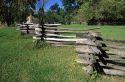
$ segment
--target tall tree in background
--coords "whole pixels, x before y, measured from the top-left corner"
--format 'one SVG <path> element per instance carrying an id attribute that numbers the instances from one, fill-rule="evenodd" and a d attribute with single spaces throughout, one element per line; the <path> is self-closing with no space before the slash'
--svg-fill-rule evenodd
<path id="1" fill-rule="evenodd" d="M 72 19 L 73 13 L 73 12 L 78 6 L 76 2 L 76 0 L 62 0 L 63 5 L 65 10 L 65 19 L 68 24 L 70 24 Z"/>
<path id="2" fill-rule="evenodd" d="M 77 0 L 78 6 L 79 4 L 79 8 L 77 12 L 77 13 L 76 17 L 77 15 L 77 20 L 79 20 L 81 22 L 89 22 L 87 21 L 91 20 L 95 21 L 97 13 L 97 6 L 101 0 Z"/>
<path id="3" fill-rule="evenodd" d="M 112 22 L 116 23 L 116 24 L 121 22 L 121 24 L 125 22 L 125 1 L 123 0 L 103 0 L 99 3 L 98 8 L 98 13 L 96 14 L 98 14 L 97 18 L 100 19 L 100 23 L 101 22 L 114 23 Z"/>
<path id="4" fill-rule="evenodd" d="M 24 17 L 26 17 L 26 15 L 27 15 L 32 11 L 30 10 L 35 9 L 35 5 L 37 0 L 0 0 L 0 21 L 3 23 L 7 23 L 8 27 L 9 26 L 15 22 L 15 21 L 19 22 L 23 20 L 19 20 L 20 19 L 24 18 L 22 19 L 25 20 Z"/>
<path id="5" fill-rule="evenodd" d="M 45 23 L 64 23 L 64 15 L 65 17 L 64 9 L 59 7 L 58 3 L 54 3 L 56 4 L 52 4 L 49 9 L 49 11 L 48 9 L 45 13 L 44 20 Z M 38 15 L 40 19 L 42 18 L 40 12 L 43 10 L 41 9 L 40 8 Z"/>
<path id="6" fill-rule="evenodd" d="M 38 17 L 39 17 L 40 24 L 42 27 L 42 37 L 44 37 L 40 39 L 44 40 L 45 34 L 45 30 L 44 26 L 45 20 L 45 12 L 44 8 L 47 1 L 48 0 L 40 0 L 41 2 L 41 7 L 38 13 Z"/>
<path id="7" fill-rule="evenodd" d="M 47 13 L 47 15 L 48 15 L 49 19 L 48 21 L 52 23 L 63 23 L 63 18 L 62 18 L 63 17 L 63 14 L 62 14 L 63 13 L 62 10 L 57 3 L 54 4 L 49 9 Z M 50 21 L 49 21 L 50 20 Z"/>
<path id="8" fill-rule="evenodd" d="M 124 7 L 125 3 L 125 0 L 77 0 L 78 5 L 80 6 L 78 10 L 77 11 L 77 15 L 76 19 L 77 17 L 80 21 L 84 21 L 89 22 L 92 20 L 93 21 L 97 21 L 101 23 L 102 23 L 102 22 L 106 24 L 110 24 L 114 22 L 114 24 L 117 23 L 115 24 L 121 23 L 122 25 L 124 21 L 125 23 L 125 5 Z"/>
<path id="9" fill-rule="evenodd" d="M 59 5 L 56 3 L 54 4 L 50 7 L 50 9 L 51 11 L 58 14 L 60 9 Z"/>
<path id="10" fill-rule="evenodd" d="M 57 3 L 53 4 L 52 7 L 51 5 L 49 9 L 45 14 L 46 19 L 45 17 L 45 19 L 47 23 L 55 23 L 59 22 L 58 18 L 60 9 L 59 5 Z"/>

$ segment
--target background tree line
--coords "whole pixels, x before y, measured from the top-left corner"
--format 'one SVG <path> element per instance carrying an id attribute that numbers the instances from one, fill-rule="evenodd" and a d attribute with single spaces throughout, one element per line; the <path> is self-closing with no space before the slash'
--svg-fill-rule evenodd
<path id="1" fill-rule="evenodd" d="M 39 22 L 42 20 L 46 23 L 60 23 L 67 24 L 76 23 L 80 23 L 80 24 L 85 22 L 88 24 L 124 24 L 125 20 L 125 0 L 61 0 L 63 4 L 63 8 L 60 8 L 58 3 L 52 4 L 52 6 L 48 10 L 44 12 L 44 16 L 42 13 L 44 10 L 43 6 L 42 5 L 38 12 L 35 13 L 35 9 L 36 2 L 39 0 L 0 0 L 0 21 L 1 23 L 5 23 L 9 26 L 12 24 L 17 23 L 21 23 L 26 21 L 26 17 L 30 14 L 31 14 L 34 16 L 34 20 L 37 22 Z M 40 0 L 45 4 L 47 4 L 43 1 L 49 1 L 47 0 Z"/>
<path id="2" fill-rule="evenodd" d="M 28 17 L 30 13 L 31 14 L 32 14 L 34 18 L 35 22 L 39 22 L 44 21 L 46 23 L 57 23 L 70 24 L 72 20 L 73 14 L 72 14 L 77 5 L 76 6 L 76 1 L 74 0 L 61 0 L 64 6 L 64 8 L 60 8 L 58 4 L 57 3 L 53 4 L 52 5 L 49 10 L 45 11 L 43 15 L 43 11 L 44 11 L 43 5 L 45 5 L 47 0 L 0 0 L 0 23 L 5 24 L 7 24 L 9 26 L 13 24 L 18 23 L 26 22 L 27 15 Z M 38 12 L 35 12 L 35 8 L 37 1 L 41 1 L 42 3 L 42 5 Z"/>
<path id="3" fill-rule="evenodd" d="M 77 11 L 77 16 L 75 18 L 77 21 L 82 22 L 84 21 L 88 23 L 89 24 L 98 24 L 96 23 L 105 24 L 125 24 L 125 0 L 77 0 L 77 1 L 79 5 L 79 9 Z"/>
<path id="4" fill-rule="evenodd" d="M 105 25 L 103 24 L 117 25 L 121 25 L 125 24 L 125 0 L 62 0 L 62 1 L 64 8 L 62 10 L 61 14 L 57 14 L 61 17 L 57 18 L 59 22 L 66 24 L 75 23 L 84 23 L 92 25 L 93 24 L 98 24 Z M 50 6 L 50 10 L 52 9 Z M 59 9 L 58 7 L 57 9 Z M 55 16 L 57 16 L 56 14 Z"/>
<path id="5" fill-rule="evenodd" d="M 9 27 L 12 23 L 13 24 L 16 22 L 22 22 L 26 20 L 26 18 L 29 14 L 29 13 L 33 14 L 33 12 L 34 14 L 33 9 L 35 9 L 35 6 L 36 0 L 0 0 L 0 22 L 5 24 L 6 23 Z"/>

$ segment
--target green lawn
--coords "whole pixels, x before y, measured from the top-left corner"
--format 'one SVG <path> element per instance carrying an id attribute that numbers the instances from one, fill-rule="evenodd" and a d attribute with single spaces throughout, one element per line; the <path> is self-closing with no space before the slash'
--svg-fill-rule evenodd
<path id="1" fill-rule="evenodd" d="M 72 47 L 56 47 L 43 43 L 41 43 L 41 48 L 38 49 L 34 48 L 33 49 L 32 38 L 30 37 L 25 37 L 25 38 L 21 36 L 20 35 L 15 29 L 16 28 L 0 28 L 0 82 L 88 82 L 96 80 L 96 82 L 125 82 L 125 78 L 124 77 L 108 76 L 103 75 L 94 80 L 90 77 L 84 73 L 84 72 L 78 64 L 74 61 L 77 56 L 74 49 L 76 48 Z M 114 36 L 112 37 L 115 38 L 119 37 L 119 39 L 125 39 L 125 34 L 123 30 L 125 28 L 121 27 L 118 29 L 118 27 L 112 28 L 114 27 L 103 26 L 103 28 L 101 28 L 101 31 L 104 31 L 103 34 L 106 37 L 112 38 L 110 37 Z M 112 30 L 115 31 L 115 32 L 112 32 Z M 110 35 L 108 36 L 108 34 L 112 34 Z M 77 27 L 78 26 L 80 25 L 76 25 Z M 116 33 L 118 31 L 118 34 Z M 76 27 L 73 25 L 72 26 Z M 66 26 L 69 27 L 71 26 Z M 108 29 L 109 27 L 109 31 Z"/>
<path id="2" fill-rule="evenodd" d="M 111 39 L 115 39 L 118 40 L 116 39 L 122 40 L 120 39 L 125 40 L 125 26 L 92 26 L 82 25 L 76 24 L 73 24 L 69 25 L 63 25 L 63 27 L 70 28 L 80 28 L 78 29 L 89 28 L 99 27 L 102 29 L 98 31 L 101 31 L 101 33 L 104 39 L 105 38 Z"/>
<path id="3" fill-rule="evenodd" d="M 105 38 L 114 39 L 118 40 L 117 39 L 121 40 L 125 40 L 125 26 L 101 26 L 101 30 L 102 36 Z"/>

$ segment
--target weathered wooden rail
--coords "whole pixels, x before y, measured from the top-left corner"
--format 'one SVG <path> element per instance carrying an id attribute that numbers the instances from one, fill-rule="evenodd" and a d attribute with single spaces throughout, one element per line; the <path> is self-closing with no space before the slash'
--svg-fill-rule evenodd
<path id="1" fill-rule="evenodd" d="M 110 39 L 106 39 L 106 41 L 115 42 L 121 43 L 125 43 L 125 40 L 116 40 Z"/>

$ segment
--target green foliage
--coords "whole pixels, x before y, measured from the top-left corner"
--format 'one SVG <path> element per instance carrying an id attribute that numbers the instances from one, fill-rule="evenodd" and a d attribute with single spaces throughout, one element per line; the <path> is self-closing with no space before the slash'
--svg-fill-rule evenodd
<path id="1" fill-rule="evenodd" d="M 125 20 L 125 8 L 124 4 L 125 6 L 125 1 L 123 0 L 77 0 L 77 2 L 80 6 L 77 12 L 77 16 L 76 14 L 77 20 L 82 21 L 88 21 L 94 18 L 99 21 L 101 20 L 105 20 L 105 22 L 108 20 L 110 20 L 110 22 L 114 20 L 121 20 Z M 118 22 L 120 21 L 116 21 Z"/>
<path id="2" fill-rule="evenodd" d="M 9 26 L 15 22 L 21 22 L 26 20 L 26 16 L 30 14 L 31 13 L 33 13 L 33 9 L 35 9 L 35 4 L 37 0 L 0 0 L 1 3 L 0 8 L 0 14 L 1 12 L 0 17 L 0 21 L 3 23 L 7 23 L 8 27 Z"/>
<path id="3" fill-rule="evenodd" d="M 45 22 L 48 23 L 58 23 L 58 15 L 55 13 L 51 11 L 47 11 L 45 14 Z"/>
<path id="4" fill-rule="evenodd" d="M 38 13 L 38 16 L 41 21 L 42 17 L 43 17 L 46 24 L 47 23 L 64 23 L 64 17 L 65 13 L 64 15 L 64 9 L 60 8 L 58 4 L 56 3 L 52 5 L 49 10 L 45 12 L 44 17 L 42 16 L 41 12 L 42 12 L 41 8 Z"/>
<path id="5" fill-rule="evenodd" d="M 78 7 L 76 0 L 62 0 L 63 6 L 64 6 L 65 14 L 65 18 L 64 16 L 65 22 L 65 23 L 70 24 L 73 19 L 74 13 L 74 12 Z"/>
<path id="6" fill-rule="evenodd" d="M 58 4 L 56 3 L 54 4 L 50 7 L 50 9 L 51 11 L 58 14 L 60 9 Z"/>
<path id="7" fill-rule="evenodd" d="M 87 80 L 86 82 L 96 82 L 100 79 L 102 78 L 101 77 L 98 73 L 97 71 L 94 71 Z M 103 81 L 101 81 L 101 82 L 102 82 Z"/>
<path id="8" fill-rule="evenodd" d="M 82 21 L 87 20 L 92 19 L 92 18 L 94 14 L 93 15 L 93 10 L 91 6 L 89 6 L 89 3 L 84 3 L 86 4 L 82 5 L 78 11 L 78 15 L 76 15 L 80 18 L 78 19 Z"/>
<path id="9" fill-rule="evenodd" d="M 97 71 L 94 71 L 91 76 L 91 80 L 93 80 L 97 78 L 98 76 L 98 75 Z"/>
<path id="10" fill-rule="evenodd" d="M 67 13 L 71 13 L 77 6 L 76 1 L 74 0 L 62 0 L 63 5 L 65 10 L 66 10 Z"/>
<path id="11" fill-rule="evenodd" d="M 125 7 L 124 4 L 125 6 L 125 1 L 121 0 L 116 1 L 118 0 L 103 0 L 99 3 L 98 7 L 98 11 L 96 12 L 98 12 L 98 16 L 97 17 L 99 18 L 112 19 L 124 18 L 123 12 L 125 11 Z"/>

